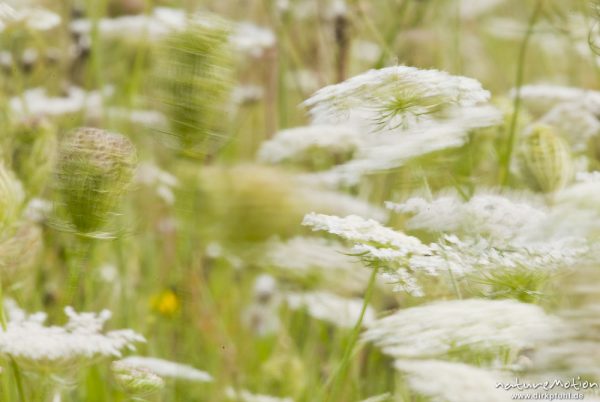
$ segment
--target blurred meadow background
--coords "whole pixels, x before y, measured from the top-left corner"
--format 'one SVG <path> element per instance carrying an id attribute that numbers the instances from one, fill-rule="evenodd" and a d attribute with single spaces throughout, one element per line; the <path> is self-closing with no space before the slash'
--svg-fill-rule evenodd
<path id="1" fill-rule="evenodd" d="M 495 402 L 519 399 L 583 399 L 594 402 L 600 378 L 600 248 L 600 5 L 583 0 L 0 0 L 0 402 L 206 401 L 273 402 Z M 536 383 L 558 379 L 573 385 L 521 390 L 503 386 L 516 381 Z"/>

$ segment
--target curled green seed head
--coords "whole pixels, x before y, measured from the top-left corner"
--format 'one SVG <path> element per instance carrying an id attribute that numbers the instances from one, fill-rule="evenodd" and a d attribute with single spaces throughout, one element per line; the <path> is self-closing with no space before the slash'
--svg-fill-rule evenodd
<path id="1" fill-rule="evenodd" d="M 89 233 L 97 231 L 102 228 L 132 179 L 137 159 L 135 147 L 127 138 L 121 135 L 94 128 L 80 128 L 64 140 L 60 149 L 57 172 L 58 188 L 68 214 L 77 231 L 81 233 Z"/>
<path id="2" fill-rule="evenodd" d="M 520 157 L 520 163 L 521 171 L 528 185 L 534 190 L 547 193 L 551 193 L 560 190 L 566 186 L 573 176 L 573 163 L 571 153 L 567 144 L 560 136 L 553 127 L 541 124 L 536 124 L 524 139 L 521 150 Z"/>

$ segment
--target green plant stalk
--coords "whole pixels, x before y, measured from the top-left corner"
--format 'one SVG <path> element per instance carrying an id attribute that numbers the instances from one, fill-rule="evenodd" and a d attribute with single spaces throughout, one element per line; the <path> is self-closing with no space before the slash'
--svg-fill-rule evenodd
<path id="1" fill-rule="evenodd" d="M 360 315 L 353 329 L 351 336 L 343 354 L 342 359 L 338 367 L 335 371 L 330 379 L 326 382 L 323 393 L 325 398 L 321 399 L 326 402 L 333 401 L 338 392 L 342 382 L 346 377 L 348 369 L 356 342 L 357 342 L 362 326 L 363 319 L 374 290 L 377 274 L 379 270 L 379 265 L 376 265 L 373 269 L 369 280 Z M 327 393 L 327 388 L 331 385 L 331 392 Z"/>
<path id="2" fill-rule="evenodd" d="M 18 393 L 20 402 L 26 402 L 26 399 L 23 386 L 22 377 L 19 367 L 15 360 L 10 356 L 10 364 L 14 374 Z M 4 299 L 2 285 L 0 282 L 0 324 L 3 331 L 7 331 L 7 322 L 4 309 Z"/>
<path id="3" fill-rule="evenodd" d="M 66 305 L 72 305 L 79 300 L 76 299 L 80 288 L 82 274 L 84 273 L 87 262 L 91 254 L 93 243 L 93 239 L 83 238 L 76 238 L 77 243 L 75 255 L 69 259 L 69 273 Z M 82 306 L 84 307 L 86 296 L 84 291 L 83 300 L 80 301 Z"/>
<path id="4" fill-rule="evenodd" d="M 500 162 L 500 182 L 503 186 L 507 185 L 509 177 L 510 165 L 512 157 L 514 145 L 516 141 L 516 132 L 521 104 L 521 89 L 524 77 L 525 59 L 530 39 L 533 33 L 533 29 L 541 13 L 543 6 L 543 0 L 538 0 L 529 20 L 526 33 L 521 44 L 519 52 L 516 79 L 516 92 L 513 104 L 513 112 L 510 124 L 509 131 L 508 141 L 505 152 L 502 156 Z"/>

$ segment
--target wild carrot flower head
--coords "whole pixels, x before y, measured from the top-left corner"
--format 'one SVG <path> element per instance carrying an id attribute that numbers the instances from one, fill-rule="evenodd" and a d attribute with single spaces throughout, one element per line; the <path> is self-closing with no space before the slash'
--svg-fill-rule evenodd
<path id="1" fill-rule="evenodd" d="M 387 354 L 395 358 L 426 358 L 446 356 L 453 352 L 469 351 L 497 356 L 506 351 L 516 351 L 534 346 L 561 336 L 565 330 L 565 324 L 559 319 L 547 314 L 538 306 L 511 300 L 465 299 L 467 300 L 442 301 L 400 310 L 393 314 L 370 323 L 363 336 L 363 340 L 373 342 Z"/>
<path id="2" fill-rule="evenodd" d="M 532 127 L 530 131 L 523 141 L 520 157 L 521 166 L 521 170 L 529 186 L 535 190 L 547 193 L 551 193 L 563 189 L 573 177 L 574 168 L 571 153 L 568 145 L 559 135 L 556 130 L 551 127 L 546 125 L 539 124 Z"/>
<path id="3" fill-rule="evenodd" d="M 321 89 L 303 103 L 309 108 L 314 121 L 322 123 L 328 122 L 333 123 L 346 120 L 352 114 L 357 114 L 384 128 L 393 128 L 406 125 L 422 118 L 437 114 L 452 106 L 473 106 L 489 100 L 490 94 L 482 88 L 480 83 L 473 79 L 457 76 L 435 70 L 423 70 L 406 66 L 396 66 L 376 70 L 372 70 L 349 79 L 339 84 L 331 85 Z"/>
<path id="4" fill-rule="evenodd" d="M 135 367 L 122 360 L 113 362 L 111 366 L 113 375 L 117 383 L 127 394 L 138 398 L 160 391 L 164 386 L 164 382 L 162 378 L 148 369 Z"/>
<path id="5" fill-rule="evenodd" d="M 132 179 L 137 159 L 135 147 L 127 138 L 121 135 L 94 128 L 80 128 L 73 133 L 63 141 L 59 155 L 57 178 L 59 190 L 70 218 L 77 231 L 81 233 L 89 233 L 97 231 L 103 226 Z"/>
<path id="6" fill-rule="evenodd" d="M 130 329 L 103 332 L 104 323 L 112 316 L 109 311 L 105 310 L 98 314 L 92 313 L 77 313 L 70 307 L 66 307 L 65 312 L 69 319 L 65 326 L 44 326 L 46 316 L 43 312 L 28 316 L 18 309 L 13 309 L 6 331 L 0 331 L 0 355 L 4 358 L 13 358 L 23 369 L 40 373 L 60 373 L 69 374 L 80 368 L 111 357 L 120 357 L 123 350 L 134 349 L 134 344 L 145 341 L 143 337 Z"/>
<path id="7" fill-rule="evenodd" d="M 153 357 L 134 356 L 130 356 L 120 360 L 120 362 L 130 367 L 143 370 L 148 370 L 164 378 L 169 378 L 195 382 L 211 382 L 213 379 L 211 375 L 203 371 L 191 366 L 162 359 Z"/>

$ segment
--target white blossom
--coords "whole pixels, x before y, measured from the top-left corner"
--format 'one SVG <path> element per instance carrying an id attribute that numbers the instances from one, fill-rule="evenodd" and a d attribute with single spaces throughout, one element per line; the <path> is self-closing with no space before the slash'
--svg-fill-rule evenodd
<path id="1" fill-rule="evenodd" d="M 363 307 L 363 300 L 359 298 L 344 298 L 328 292 L 319 291 L 301 293 L 297 292 L 291 292 L 286 294 L 286 300 L 289 306 L 293 310 L 301 310 L 305 309 L 311 317 L 328 322 L 340 328 L 352 328 L 357 324 Z M 371 306 L 367 306 L 362 322 L 363 326 L 373 321 L 375 317 L 375 312 Z"/>
<path id="2" fill-rule="evenodd" d="M 406 66 L 395 66 L 366 72 L 338 84 L 330 85 L 319 90 L 303 104 L 309 108 L 314 122 L 335 124 L 357 118 L 371 122 L 373 126 L 398 127 L 427 115 L 435 113 L 451 105 L 464 107 L 477 105 L 488 101 L 491 95 L 482 88 L 480 83 L 473 79 L 457 76 L 435 70 L 423 70 Z"/>
<path id="3" fill-rule="evenodd" d="M 386 206 L 396 212 L 411 216 L 406 223 L 406 227 L 410 229 L 418 229 L 436 232 L 444 232 L 461 233 L 473 236 L 481 235 L 500 240 L 508 240 L 519 236 L 524 227 L 540 223 L 547 215 L 546 207 L 529 195 L 523 194 L 511 194 L 507 196 L 499 194 L 487 193 L 477 194 L 465 202 L 455 192 L 447 195 L 442 194 L 430 201 L 420 197 L 413 197 L 400 204 L 387 202 Z"/>
<path id="4" fill-rule="evenodd" d="M 72 86 L 68 88 L 67 93 L 63 96 L 52 97 L 47 95 L 45 89 L 41 88 L 30 89 L 25 91 L 21 96 L 10 99 L 10 106 L 14 114 L 21 116 L 58 116 L 82 112 L 95 113 L 102 109 L 103 100 L 102 95 L 99 91 L 95 91 L 87 92 L 81 88 Z"/>
<path id="5" fill-rule="evenodd" d="M 178 181 L 176 177 L 170 173 L 161 169 L 157 166 L 146 161 L 138 166 L 134 180 L 138 183 L 154 188 L 157 195 L 169 205 L 173 205 L 175 201 L 175 196 L 173 191 L 178 185 Z"/>
<path id="6" fill-rule="evenodd" d="M 429 398 L 433 401 L 456 402 L 507 402 L 511 400 L 511 393 L 495 387 L 499 382 L 508 378 L 504 374 L 461 363 L 432 360 L 397 360 L 394 368 L 405 374 L 409 387 L 415 392 Z"/>
<path id="7" fill-rule="evenodd" d="M 391 315 L 368 324 L 363 336 L 363 341 L 372 342 L 386 354 L 396 358 L 420 358 L 441 357 L 456 349 L 478 352 L 501 352 L 505 350 L 521 350 L 559 337 L 565 330 L 563 322 L 558 318 L 548 315 L 538 306 L 507 299 L 502 300 L 466 299 L 464 300 L 441 301 L 400 310 Z"/>
<path id="8" fill-rule="evenodd" d="M 341 185 L 356 185 L 364 175 L 375 172 L 398 168 L 415 158 L 444 150 L 462 147 L 468 142 L 468 133 L 475 129 L 497 125 L 502 121 L 502 115 L 496 108 L 486 105 L 461 109 L 460 113 L 450 114 L 445 120 L 425 121 L 405 129 L 379 132 L 371 132 L 368 127 L 361 127 L 369 134 L 362 137 L 364 141 L 351 160 L 328 170 L 306 175 L 307 179 L 332 187 L 337 187 Z M 360 123 L 354 122 L 360 127 Z"/>
<path id="9" fill-rule="evenodd" d="M 243 389 L 236 390 L 236 389 L 230 387 L 226 389 L 225 396 L 230 400 L 238 402 L 294 402 L 292 398 L 286 397 L 278 397 L 253 393 L 247 390 Z"/>
<path id="10" fill-rule="evenodd" d="M 262 57 L 265 51 L 273 47 L 276 43 L 276 38 L 274 33 L 269 28 L 261 27 L 249 22 L 241 22 L 236 24 L 233 32 L 230 37 L 231 42 L 237 50 L 254 58 Z"/>
<path id="11" fill-rule="evenodd" d="M 467 19 L 471 19 L 476 18 L 482 15 L 491 11 L 498 6 L 506 0 L 459 0 L 460 6 L 460 13 L 462 18 Z"/>
<path id="12" fill-rule="evenodd" d="M 49 10 L 39 7 L 31 7 L 26 5 L 13 7 L 9 4 L 4 2 L 0 4 L 0 33 L 13 26 L 20 24 L 24 24 L 28 29 L 42 31 L 46 31 L 57 27 L 61 21 L 60 15 Z"/>
<path id="13" fill-rule="evenodd" d="M 166 360 L 153 357 L 134 356 L 130 356 L 120 360 L 122 362 L 132 367 L 150 370 L 152 372 L 164 378 L 170 378 L 196 382 L 210 382 L 214 380 L 211 375 L 205 372 L 191 366 Z"/>
<path id="14" fill-rule="evenodd" d="M 316 279 L 326 287 L 334 287 L 342 291 L 353 292 L 359 292 L 365 289 L 369 276 L 369 272 L 359 261 L 357 257 L 351 255 L 352 249 L 340 243 L 314 237 L 295 237 L 286 241 L 273 241 L 268 244 L 262 262 L 265 266 L 275 268 L 282 275 L 293 278 L 306 279 Z"/>
<path id="15" fill-rule="evenodd" d="M 280 131 L 271 139 L 263 143 L 258 153 L 258 159 L 265 162 L 274 163 L 279 163 L 284 161 L 300 159 L 304 155 L 315 149 L 323 149 L 332 154 L 348 154 L 358 149 L 363 142 L 362 136 L 358 130 L 352 126 L 334 125 L 314 125 L 287 129 Z"/>
<path id="16" fill-rule="evenodd" d="M 109 310 L 103 310 L 100 314 L 90 313 L 77 313 L 70 307 L 66 307 L 65 312 L 69 319 L 65 326 L 44 326 L 46 316 L 43 312 L 28 316 L 14 309 L 9 314 L 11 318 L 5 331 L 0 330 L 0 355 L 13 358 L 23 369 L 46 373 L 58 373 L 73 370 L 100 360 L 121 356 L 121 352 L 126 349 L 134 350 L 134 343 L 145 341 L 143 337 L 132 330 L 128 329 L 103 332 L 104 323 L 112 316 Z"/>

